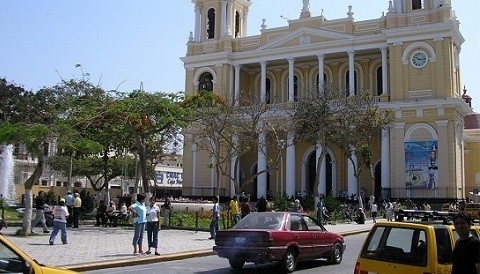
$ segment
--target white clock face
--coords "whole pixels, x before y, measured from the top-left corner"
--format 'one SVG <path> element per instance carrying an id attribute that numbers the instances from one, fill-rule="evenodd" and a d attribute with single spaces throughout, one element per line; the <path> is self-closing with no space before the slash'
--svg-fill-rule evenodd
<path id="1" fill-rule="evenodd" d="M 418 51 L 414 53 L 411 58 L 411 62 L 412 66 L 416 68 L 420 68 L 424 67 L 427 63 L 428 58 L 426 54 L 425 53 L 421 51 Z"/>

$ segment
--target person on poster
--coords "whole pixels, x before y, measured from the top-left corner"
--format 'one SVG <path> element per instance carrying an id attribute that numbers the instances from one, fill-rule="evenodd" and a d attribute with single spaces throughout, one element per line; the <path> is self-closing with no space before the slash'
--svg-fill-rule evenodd
<path id="1" fill-rule="evenodd" d="M 428 160 L 429 158 L 428 165 L 429 163 L 428 170 L 427 188 L 430 189 L 434 189 L 437 187 L 436 180 L 436 174 L 438 169 L 437 162 L 437 155 L 436 150 L 431 150 L 429 153 Z"/>

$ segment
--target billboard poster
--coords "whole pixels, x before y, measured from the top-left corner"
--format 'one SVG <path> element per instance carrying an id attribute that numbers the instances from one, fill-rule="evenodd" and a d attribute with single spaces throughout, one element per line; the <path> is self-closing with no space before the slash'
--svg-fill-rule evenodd
<path id="1" fill-rule="evenodd" d="M 438 150 L 437 141 L 416 141 L 412 142 L 405 142 L 404 146 L 405 152 L 405 184 L 407 188 L 437 189 L 438 185 Z"/>

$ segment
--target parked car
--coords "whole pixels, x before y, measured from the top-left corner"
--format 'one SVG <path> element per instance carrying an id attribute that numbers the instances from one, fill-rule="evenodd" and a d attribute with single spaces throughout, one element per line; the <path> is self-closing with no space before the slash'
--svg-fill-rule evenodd
<path id="1" fill-rule="evenodd" d="M 346 245 L 342 236 L 328 231 L 313 218 L 304 213 L 284 212 L 255 212 L 249 214 L 231 229 L 218 231 L 215 238 L 214 252 L 220 257 L 228 259 L 230 266 L 234 269 L 241 269 L 247 261 L 259 264 L 278 261 L 282 272 L 289 273 L 294 271 L 298 261 L 309 260 L 324 258 L 331 263 L 337 264 L 341 263 Z"/>
<path id="2" fill-rule="evenodd" d="M 0 234 L 0 273 L 32 273 L 55 274 L 59 274 L 78 273 L 73 271 L 43 265 L 34 260 L 27 255 L 4 236 Z"/>
<path id="3" fill-rule="evenodd" d="M 373 227 L 365 241 L 358 257 L 354 272 L 355 274 L 378 273 L 400 274 L 401 273 L 417 274 L 434 273 L 450 273 L 452 266 L 452 253 L 457 239 L 459 238 L 452 224 L 452 218 L 456 212 L 413 210 L 398 210 L 399 217 L 396 222 L 377 222 Z M 471 234 L 478 238 L 480 234 L 480 226 L 471 226 Z"/>

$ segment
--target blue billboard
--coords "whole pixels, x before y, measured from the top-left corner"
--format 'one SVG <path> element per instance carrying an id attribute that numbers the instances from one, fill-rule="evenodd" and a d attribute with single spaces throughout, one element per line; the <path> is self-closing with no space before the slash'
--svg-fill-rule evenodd
<path id="1" fill-rule="evenodd" d="M 404 143 L 405 155 L 405 184 L 407 188 L 411 188 L 434 189 L 438 188 L 438 141 L 422 141 L 406 142 Z"/>

